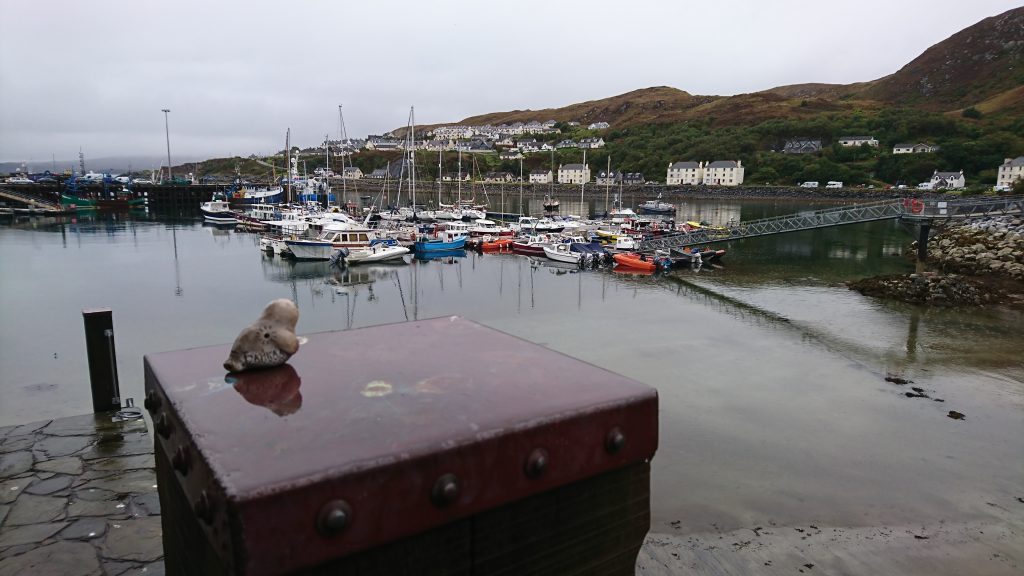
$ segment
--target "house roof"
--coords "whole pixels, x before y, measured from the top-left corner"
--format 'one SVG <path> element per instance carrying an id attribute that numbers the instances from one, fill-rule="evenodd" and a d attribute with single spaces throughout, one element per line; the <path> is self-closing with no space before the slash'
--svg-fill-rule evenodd
<path id="1" fill-rule="evenodd" d="M 551 170 L 531 170 L 530 174 L 533 175 L 545 175 L 550 174 Z"/>
<path id="2" fill-rule="evenodd" d="M 872 140 L 875 139 L 871 136 L 842 136 L 838 139 L 843 140 Z"/>
<path id="3" fill-rule="evenodd" d="M 1014 166 L 1024 166 L 1024 156 L 1020 156 L 1015 158 L 1006 160 L 1003 165 Z"/>
<path id="4" fill-rule="evenodd" d="M 577 170 L 581 171 L 587 168 L 583 164 L 579 163 L 572 164 L 568 164 L 564 165 L 559 169 L 568 170 Z"/>
<path id="5" fill-rule="evenodd" d="M 954 172 L 937 172 L 935 173 L 935 177 L 946 179 L 951 178 L 958 178 L 962 176 L 962 171 Z"/>
<path id="6" fill-rule="evenodd" d="M 691 161 L 675 162 L 669 167 L 672 169 L 695 169 L 700 167 L 698 162 Z"/>
<path id="7" fill-rule="evenodd" d="M 713 161 L 708 164 L 706 168 L 736 168 L 737 166 L 736 161 Z"/>
<path id="8" fill-rule="evenodd" d="M 346 167 L 342 170 L 345 172 L 354 172 L 358 171 L 362 172 L 360 168 L 355 166 L 348 166 L 350 167 Z"/>

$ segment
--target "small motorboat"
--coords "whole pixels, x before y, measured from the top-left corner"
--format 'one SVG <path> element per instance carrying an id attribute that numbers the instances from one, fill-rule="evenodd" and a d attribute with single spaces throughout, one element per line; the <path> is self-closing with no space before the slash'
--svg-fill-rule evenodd
<path id="1" fill-rule="evenodd" d="M 649 214 L 654 214 L 671 215 L 676 213 L 676 207 L 674 204 L 663 202 L 661 193 L 659 193 L 656 199 L 643 202 L 638 206 L 641 212 Z"/>
<path id="2" fill-rule="evenodd" d="M 511 238 L 498 238 L 488 237 L 484 236 L 478 246 L 479 249 L 484 252 L 506 252 L 510 251 L 515 240 Z"/>
<path id="3" fill-rule="evenodd" d="M 226 200 L 215 198 L 201 204 L 200 209 L 205 221 L 211 222 L 217 224 L 237 224 L 239 221 L 238 215 L 230 208 L 230 203 Z"/>
<path id="4" fill-rule="evenodd" d="M 619 253 L 612 255 L 617 266 L 639 270 L 652 272 L 657 270 L 657 264 L 650 258 L 642 254 L 633 252 L 631 253 Z"/>
<path id="5" fill-rule="evenodd" d="M 397 244 L 394 240 L 376 242 L 365 248 L 357 248 L 349 250 L 345 258 L 347 264 L 352 265 L 363 263 L 382 262 L 404 260 L 404 256 L 410 252 L 410 250 Z"/>
<path id="6" fill-rule="evenodd" d="M 545 256 L 544 247 L 550 245 L 551 241 L 547 235 L 531 235 L 515 240 L 511 246 L 512 252 L 517 254 L 537 256 Z"/>
<path id="7" fill-rule="evenodd" d="M 543 247 L 544 254 L 551 260 L 578 265 L 584 256 L 582 252 L 575 252 L 570 249 L 571 245 L 568 243 L 559 243 L 548 246 Z"/>

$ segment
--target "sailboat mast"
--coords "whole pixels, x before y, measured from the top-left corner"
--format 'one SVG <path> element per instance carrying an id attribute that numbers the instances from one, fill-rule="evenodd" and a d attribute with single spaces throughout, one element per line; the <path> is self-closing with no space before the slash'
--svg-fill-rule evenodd
<path id="1" fill-rule="evenodd" d="M 585 178 L 581 178 L 581 211 L 585 209 L 584 200 Z M 583 156 L 583 169 L 581 172 L 585 175 L 587 167 L 586 158 L 586 149 L 584 149 Z M 585 218 L 586 216 L 581 215 L 581 218 Z"/>
<path id="2" fill-rule="evenodd" d="M 611 183 L 610 176 L 611 175 L 610 168 L 610 155 L 609 153 L 606 172 L 606 213 L 608 209 L 607 207 L 608 203 L 609 191 Z"/>
<path id="3" fill-rule="evenodd" d="M 286 195 L 286 199 L 287 203 L 291 203 L 292 190 L 291 157 L 290 132 L 290 126 L 286 132 L 286 184 L 287 188 Z"/>
<path id="4" fill-rule="evenodd" d="M 461 207 L 461 187 L 463 175 L 462 172 L 462 145 L 459 145 L 458 156 L 458 202 Z"/>
<path id="5" fill-rule="evenodd" d="M 523 213 L 522 209 L 523 195 L 523 184 L 524 186 L 523 177 L 524 174 L 523 169 L 523 159 L 521 151 L 520 153 L 520 182 L 519 199 L 520 213 Z"/>
<path id="6" fill-rule="evenodd" d="M 437 200 L 437 210 L 440 210 L 441 206 L 441 201 L 442 163 L 442 159 L 443 149 L 439 149 L 438 169 L 437 184 L 437 191 L 438 195 Z"/>
<path id="7" fill-rule="evenodd" d="M 325 134 L 325 156 L 326 162 L 324 174 L 325 184 L 325 205 L 329 205 L 330 187 L 330 159 L 329 146 L 330 148 L 329 134 Z"/>
<path id="8" fill-rule="evenodd" d="M 410 114 L 409 151 L 410 188 L 411 192 L 413 213 L 415 216 L 416 204 L 415 175 L 415 130 L 414 107 L 410 107 Z"/>
<path id="9" fill-rule="evenodd" d="M 338 104 L 340 128 L 339 139 L 341 148 L 340 152 L 342 156 L 342 161 L 341 172 L 343 188 L 343 197 L 347 199 L 347 182 L 344 175 L 345 173 L 345 149 L 347 138 L 347 133 L 344 122 L 342 110 L 342 105 Z M 339 198 L 339 207 L 341 204 L 343 199 Z"/>

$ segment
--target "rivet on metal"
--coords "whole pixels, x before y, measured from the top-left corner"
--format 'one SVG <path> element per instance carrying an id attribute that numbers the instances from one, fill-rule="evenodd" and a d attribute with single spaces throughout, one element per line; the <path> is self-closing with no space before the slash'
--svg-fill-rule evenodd
<path id="1" fill-rule="evenodd" d="M 322 506 L 317 518 L 316 524 L 316 528 L 319 533 L 326 537 L 330 537 L 335 536 L 343 531 L 350 523 L 352 516 L 352 511 L 350 505 L 343 500 L 333 500 L 326 503 Z"/>
<path id="2" fill-rule="evenodd" d="M 162 413 L 157 419 L 154 425 L 156 430 L 162 437 L 167 438 L 169 437 L 173 427 L 169 418 L 166 413 Z"/>
<path id="3" fill-rule="evenodd" d="M 203 490 L 194 505 L 194 511 L 198 517 L 208 524 L 212 524 L 214 511 L 214 503 L 205 490 Z"/>
<path id="4" fill-rule="evenodd" d="M 452 504 L 457 498 L 459 494 L 459 483 L 457 477 L 453 474 L 445 474 L 438 478 L 434 485 L 431 496 L 433 503 L 439 507 L 443 507 Z"/>
<path id="5" fill-rule="evenodd" d="M 187 446 L 182 445 L 177 448 L 172 456 L 171 462 L 174 469 L 181 473 L 183 476 L 188 474 L 191 467 L 191 460 L 190 451 Z"/>
<path id="6" fill-rule="evenodd" d="M 162 401 L 160 397 L 154 390 L 150 390 L 146 395 L 144 402 L 144 406 L 151 414 L 157 410 L 161 407 Z"/>
<path id="7" fill-rule="evenodd" d="M 525 463 L 524 470 L 525 474 L 531 478 L 537 478 L 544 472 L 548 464 L 549 458 L 548 452 L 543 448 L 535 448 L 528 456 Z"/>
<path id="8" fill-rule="evenodd" d="M 626 440 L 625 436 L 619 428 L 615 427 L 608 432 L 605 439 L 605 449 L 609 454 L 614 454 L 618 452 L 624 447 Z"/>

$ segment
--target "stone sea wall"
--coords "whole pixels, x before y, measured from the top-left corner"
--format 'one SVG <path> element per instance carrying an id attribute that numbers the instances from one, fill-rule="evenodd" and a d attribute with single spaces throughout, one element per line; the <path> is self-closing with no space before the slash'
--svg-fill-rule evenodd
<path id="1" fill-rule="evenodd" d="M 987 218 L 948 228 L 933 237 L 929 241 L 928 260 L 930 264 L 944 271 L 973 275 L 990 274 L 999 275 L 1018 280 L 1024 279 L 1024 221 L 1018 217 L 1005 216 Z M 910 252 L 916 255 L 917 245 L 914 241 Z"/>
<path id="2" fill-rule="evenodd" d="M 1024 307 L 1024 221 L 1018 217 L 1003 216 L 986 218 L 948 227 L 930 239 L 927 265 L 934 271 L 912 274 L 869 278 L 849 283 L 849 287 L 866 295 L 913 303 L 940 306 L 973 306 L 993 304 Z M 917 257 L 917 242 L 913 242 L 908 251 L 908 257 Z"/>

